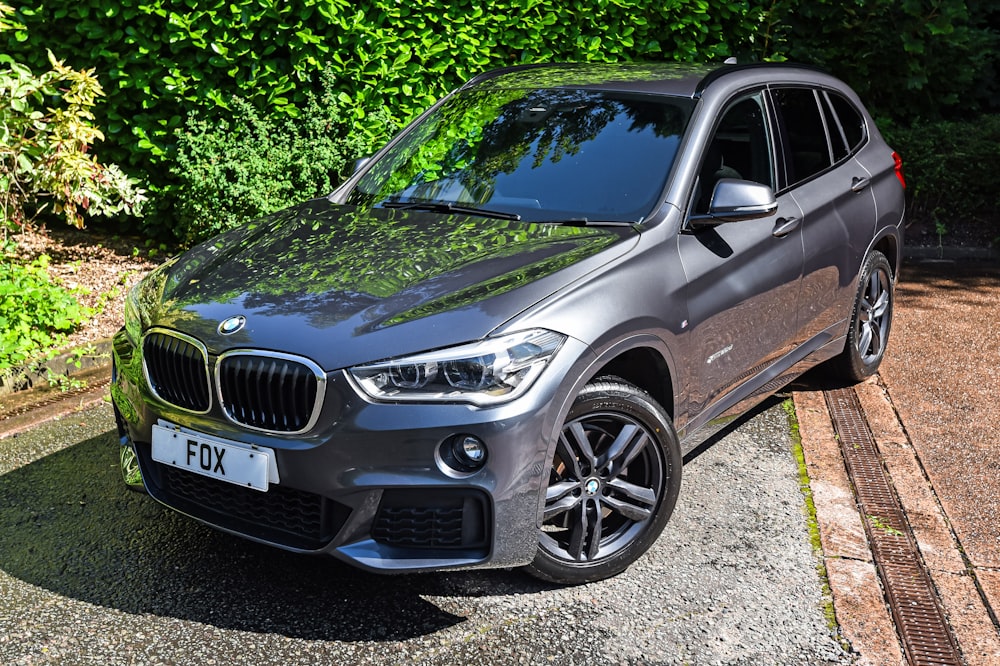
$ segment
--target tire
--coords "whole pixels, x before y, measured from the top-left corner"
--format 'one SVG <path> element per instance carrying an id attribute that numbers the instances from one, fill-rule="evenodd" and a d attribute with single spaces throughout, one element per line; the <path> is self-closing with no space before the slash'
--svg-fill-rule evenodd
<path id="1" fill-rule="evenodd" d="M 884 356 L 891 327 L 894 301 L 893 290 L 894 285 L 892 269 L 886 257 L 880 251 L 873 251 L 866 257 L 859 281 L 859 290 L 852 310 L 850 326 L 843 352 L 833 360 L 832 368 L 839 377 L 854 382 L 859 382 L 872 375 L 878 370 Z"/>
<path id="2" fill-rule="evenodd" d="M 621 572 L 647 551 L 662 531 L 673 510 L 680 489 L 682 460 L 677 436 L 667 413 L 647 394 L 621 379 L 613 378 L 591 382 L 578 394 L 562 428 L 550 470 L 536 557 L 526 569 L 532 576 L 560 584 L 579 584 L 611 577 Z"/>

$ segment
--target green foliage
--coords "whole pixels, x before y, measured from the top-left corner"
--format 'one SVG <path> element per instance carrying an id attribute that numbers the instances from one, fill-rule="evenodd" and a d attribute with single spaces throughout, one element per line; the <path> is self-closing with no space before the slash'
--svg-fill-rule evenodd
<path id="1" fill-rule="evenodd" d="M 0 371 L 20 365 L 36 357 L 45 350 L 57 347 L 74 327 L 87 319 L 92 313 L 78 302 L 78 292 L 68 290 L 52 282 L 47 271 L 48 257 L 43 255 L 27 265 L 16 262 L 6 250 L 0 257 Z"/>
<path id="2" fill-rule="evenodd" d="M 977 0 L 785 0 L 777 2 L 771 16 L 781 24 L 777 32 L 778 48 L 788 59 L 820 65 L 842 78 L 856 90 L 875 115 L 907 124 L 917 119 L 968 116 L 982 110 L 997 109 L 1000 98 L 1000 83 L 996 78 L 1000 45 L 997 32 L 1000 12 L 994 4 Z"/>
<path id="3" fill-rule="evenodd" d="M 996 186 L 994 165 L 1000 152 L 1000 114 L 988 114 L 971 121 L 943 121 L 919 123 L 910 128 L 893 128 L 885 132 L 887 139 L 903 157 L 910 201 L 908 213 L 912 219 L 927 219 L 934 223 L 940 235 L 949 229 L 971 224 L 989 224 L 995 236 L 1000 237 L 1000 190 Z"/>
<path id="4" fill-rule="evenodd" d="M 333 89 L 328 85 L 322 98 L 307 93 L 307 101 L 297 117 L 270 118 L 263 116 L 249 101 L 236 97 L 230 99 L 231 116 L 210 121 L 197 113 L 193 114 L 178 139 L 177 152 L 170 171 L 178 183 L 173 232 L 182 243 L 189 244 L 203 240 L 252 219 L 333 190 L 348 162 L 370 149 L 355 135 L 347 137 Z"/>
<path id="5" fill-rule="evenodd" d="M 94 125 L 92 108 L 103 91 L 92 70 L 75 70 L 66 66 L 48 51 L 49 70 L 37 77 L 25 66 L 7 57 L 0 57 L 0 222 L 4 235 L 13 228 L 22 227 L 50 203 L 53 211 L 74 226 L 83 227 L 82 211 L 104 215 L 138 211 L 145 196 L 115 165 L 102 166 L 90 151 L 92 144 L 104 136 Z M 6 20 L 0 24 L 0 31 L 16 29 L 16 23 Z M 0 4 L 0 18 L 9 13 L 10 7 Z"/>
<path id="6" fill-rule="evenodd" d="M 733 0 L 580 0 L 568 3 L 551 0 L 500 0 L 485 5 L 474 0 L 417 3 L 383 0 L 355 4 L 347 0 L 292 0 L 280 3 L 241 0 L 176 3 L 170 0 L 26 0 L 16 18 L 28 28 L 11 32 L 6 51 L 37 66 L 46 45 L 58 45 L 59 55 L 107 74 L 107 101 L 97 112 L 115 161 L 148 171 L 155 187 L 171 187 L 163 176 L 190 111 L 201 111 L 209 120 L 236 111 L 231 101 L 235 96 L 262 111 L 262 118 L 299 114 L 318 87 L 318 73 L 329 64 L 336 78 L 336 97 L 348 125 L 368 143 L 381 143 L 387 136 L 382 110 L 388 109 L 396 121 L 403 122 L 476 73 L 498 66 L 528 62 L 562 61 L 719 60 L 752 40 L 766 4 Z"/>

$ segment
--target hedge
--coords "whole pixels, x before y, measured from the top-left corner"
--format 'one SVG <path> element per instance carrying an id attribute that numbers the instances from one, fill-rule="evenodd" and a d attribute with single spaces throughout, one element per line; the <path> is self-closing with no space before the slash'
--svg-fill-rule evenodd
<path id="1" fill-rule="evenodd" d="M 493 67 L 526 62 L 573 61 L 720 60 L 728 56 L 785 58 L 824 64 L 855 87 L 877 115 L 899 127 L 972 112 L 999 110 L 1000 86 L 996 77 L 1000 9 L 984 0 L 820 0 L 498 0 L 484 4 L 477 0 L 285 0 L 25 0 L 16 15 L 23 28 L 0 36 L 6 54 L 35 68 L 44 68 L 46 48 L 75 68 L 96 68 L 108 97 L 94 112 L 108 140 L 97 148 L 103 160 L 120 164 L 132 175 L 148 178 L 160 213 L 147 207 L 146 231 L 159 237 L 175 222 L 164 211 L 177 201 L 178 146 L 188 137 L 192 115 L 210 132 L 256 108 L 262 120 L 279 129 L 308 109 L 310 96 L 330 95 L 321 85 L 321 72 L 334 80 L 332 92 L 345 133 L 343 145 L 359 150 L 380 144 L 395 123 L 401 123 L 474 74 Z M 923 158 L 909 150 L 910 162 Z"/>
<path id="2" fill-rule="evenodd" d="M 338 99 L 357 129 L 378 139 L 382 126 L 366 121 L 375 110 L 386 108 L 403 121 L 475 73 L 504 64 L 561 60 L 720 59 L 752 40 L 765 4 L 720 0 L 501 0 L 487 4 L 474 0 L 427 0 L 417 3 L 382 0 L 357 4 L 347 0 L 187 0 L 36 0 L 20 6 L 17 17 L 26 26 L 10 38 L 7 50 L 19 60 L 39 67 L 47 46 L 76 67 L 96 68 L 104 80 L 108 99 L 98 118 L 105 129 L 113 161 L 146 168 L 173 149 L 175 133 L 194 109 L 226 110 L 235 95 L 259 107 L 295 115 L 325 64 L 331 63 L 338 77 Z"/>
<path id="3" fill-rule="evenodd" d="M 885 132 L 886 138 L 901 155 L 908 187 L 909 205 L 908 215 L 911 220 L 925 220 L 937 225 L 940 230 L 979 227 L 994 244 L 1000 243 L 1000 189 L 996 184 L 996 164 L 1000 151 L 1000 114 L 985 114 L 973 120 L 945 121 L 919 123 L 909 128 L 891 128 Z"/>

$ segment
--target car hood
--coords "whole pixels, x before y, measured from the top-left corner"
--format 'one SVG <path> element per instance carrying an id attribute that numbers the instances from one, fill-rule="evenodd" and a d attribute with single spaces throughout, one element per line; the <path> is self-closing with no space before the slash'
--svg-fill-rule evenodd
<path id="1" fill-rule="evenodd" d="M 138 299 L 144 325 L 176 329 L 203 341 L 212 354 L 240 347 L 273 350 L 307 356 L 328 370 L 479 339 L 537 302 L 628 251 L 639 235 L 632 227 L 578 227 L 377 209 L 362 210 L 317 199 L 251 223 L 198 246 L 158 270 L 139 286 Z M 247 318 L 244 328 L 226 337 L 219 333 L 220 322 L 236 315 Z"/>

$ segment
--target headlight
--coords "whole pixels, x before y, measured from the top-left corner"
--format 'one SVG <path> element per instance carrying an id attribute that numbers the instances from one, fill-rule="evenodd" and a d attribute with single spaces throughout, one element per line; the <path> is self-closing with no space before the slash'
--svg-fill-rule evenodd
<path id="1" fill-rule="evenodd" d="M 171 268 L 177 261 L 177 257 L 173 257 L 163 263 L 130 289 L 126 296 L 124 307 L 124 319 L 126 333 L 133 344 L 138 344 L 144 329 L 148 327 L 150 314 L 162 300 L 165 284 Z"/>
<path id="2" fill-rule="evenodd" d="M 386 401 L 467 402 L 482 406 L 496 404 L 511 400 L 523 394 L 535 380 L 564 341 L 566 336 L 546 330 L 535 329 L 441 350 L 354 367 L 348 371 L 358 388 L 373 399 Z"/>

